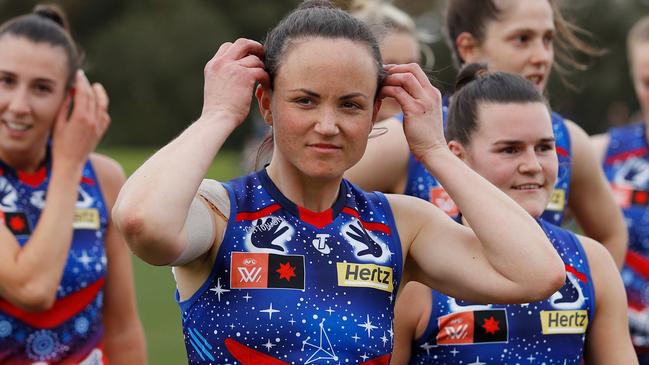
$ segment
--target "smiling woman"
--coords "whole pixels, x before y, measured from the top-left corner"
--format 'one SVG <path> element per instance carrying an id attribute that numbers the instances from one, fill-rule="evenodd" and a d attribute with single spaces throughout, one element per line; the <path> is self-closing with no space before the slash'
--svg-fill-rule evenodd
<path id="1" fill-rule="evenodd" d="M 439 93 L 416 64 L 383 67 L 378 44 L 367 26 L 327 1 L 306 1 L 269 32 L 264 45 L 246 38 L 223 44 L 206 66 L 202 116 L 137 170 L 123 187 L 112 215 L 135 253 L 150 264 L 174 266 L 188 357 L 191 364 L 227 363 L 256 364 L 309 363 L 318 360 L 345 363 L 388 364 L 392 348 L 387 337 L 376 333 L 392 331 L 393 303 L 403 277 L 416 278 L 435 288 L 480 301 L 514 302 L 547 296 L 561 285 L 565 274 L 560 259 L 535 221 L 502 193 L 471 171 L 443 145 Z M 405 132 L 413 152 L 451 187 L 450 192 L 476 227 L 472 230 L 453 223 L 432 205 L 415 198 L 364 192 L 341 177 L 345 171 L 361 158 L 383 96 L 395 98 L 404 112 Z M 259 171 L 224 183 L 204 179 L 207 168 L 229 135 L 247 117 L 256 81 L 256 97 L 265 122 L 273 126 L 274 148 L 271 164 Z M 505 233 L 495 228 L 508 221 L 514 229 Z M 484 206 L 494 207 L 488 216 L 481 213 Z M 533 254 L 536 260 L 527 262 L 526 255 Z M 527 237 L 522 250 L 519 237 Z"/>
<path id="2" fill-rule="evenodd" d="M 38 6 L 33 13 L 9 20 L 0 27 L 0 187 L 0 329 L 0 363 L 22 364 L 41 363 L 102 363 L 109 357 L 112 364 L 146 363 L 142 331 L 135 308 L 130 263 L 127 250 L 108 215 L 124 177 L 119 165 L 104 156 L 91 154 L 110 122 L 107 112 L 108 97 L 100 84 L 91 85 L 79 69 L 79 55 L 67 30 L 64 14 L 56 7 Z"/>

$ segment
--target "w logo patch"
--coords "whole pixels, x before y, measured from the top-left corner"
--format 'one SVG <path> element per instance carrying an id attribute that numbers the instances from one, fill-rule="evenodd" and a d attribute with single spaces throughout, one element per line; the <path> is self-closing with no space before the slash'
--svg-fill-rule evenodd
<path id="1" fill-rule="evenodd" d="M 483 343 L 508 342 L 508 327 L 506 313 L 505 309 L 493 309 L 491 310 L 482 310 L 459 312 L 449 314 L 438 318 L 438 326 L 439 330 L 436 339 L 438 345 L 453 345 Z"/>
<path id="2" fill-rule="evenodd" d="M 263 253 L 239 252 L 233 252 L 231 257 L 230 276 L 230 288 L 239 289 L 293 289 L 304 290 L 305 273 L 304 256 L 294 255 L 283 255 Z"/>

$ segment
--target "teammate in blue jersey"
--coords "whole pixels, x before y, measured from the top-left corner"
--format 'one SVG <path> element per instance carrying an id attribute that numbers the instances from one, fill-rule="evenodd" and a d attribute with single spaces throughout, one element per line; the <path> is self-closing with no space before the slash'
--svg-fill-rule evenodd
<path id="1" fill-rule="evenodd" d="M 613 189 L 617 202 L 625 217 L 629 235 L 629 248 L 622 274 L 626 288 L 629 307 L 629 321 L 632 338 L 641 364 L 649 364 L 649 297 L 646 289 L 649 284 L 649 137 L 647 131 L 647 124 L 649 120 L 649 17 L 644 17 L 635 24 L 629 33 L 627 40 L 628 55 L 631 67 L 631 73 L 636 94 L 642 109 L 643 122 L 613 128 L 604 134 L 592 137 L 600 156 L 607 177 Z"/>
<path id="2" fill-rule="evenodd" d="M 110 121 L 107 111 L 108 97 L 100 84 L 91 85 L 79 68 L 79 55 L 74 42 L 68 32 L 66 18 L 58 7 L 37 5 L 33 13 L 11 19 L 0 26 L 0 363 L 13 365 L 42 364 L 122 364 L 141 364 L 146 363 L 143 332 L 136 311 L 130 261 L 127 248 L 108 215 L 124 178 L 121 168 L 112 159 L 92 153 Z"/>
<path id="3" fill-rule="evenodd" d="M 135 253 L 151 264 L 174 266 L 188 357 L 191 364 L 310 364 L 343 363 L 388 364 L 392 348 L 393 303 L 402 277 L 408 276 L 455 295 L 478 301 L 521 302 L 548 296 L 564 283 L 564 265 L 536 222 L 525 211 L 453 156 L 445 146 L 441 125 L 440 96 L 417 65 L 383 67 L 377 42 L 365 24 L 325 1 L 306 1 L 269 32 L 264 45 L 246 38 L 222 45 L 206 66 L 203 111 L 199 119 L 142 165 L 123 186 L 112 215 Z M 473 230 L 454 223 L 432 204 L 412 197 L 367 193 L 342 179 L 343 172 L 361 158 L 383 95 L 395 98 L 404 110 L 406 133 L 413 150 L 440 179 L 474 225 Z M 249 112 L 253 90 L 257 80 L 256 96 L 263 119 L 273 127 L 274 149 L 271 163 L 261 171 L 224 183 L 204 179 L 208 166 L 233 130 L 239 126 Z M 512 228 L 505 231 L 499 229 L 506 221 Z M 484 206 L 494 207 L 484 215 Z M 526 237 L 522 251 L 520 237 Z"/>
<path id="4" fill-rule="evenodd" d="M 484 65 L 468 64 L 458 75 L 458 89 L 452 99 L 448 117 L 447 134 L 449 149 L 470 167 L 508 195 L 538 221 L 565 264 L 567 275 L 564 286 L 544 300 L 522 304 L 480 304 L 445 295 L 414 281 L 407 284 L 398 299 L 395 309 L 395 349 L 392 364 L 481 364 L 485 365 L 530 363 L 535 364 L 581 364 L 585 358 L 587 364 L 632 364 L 636 362 L 626 324 L 626 305 L 622 281 L 613 260 L 603 246 L 592 239 L 574 234 L 539 218 L 547 205 L 555 185 L 558 168 L 554 137 L 549 110 L 543 97 L 530 82 L 517 75 L 497 72 L 488 74 Z M 457 221 L 469 226 L 474 224 L 460 216 Z"/>
<path id="5" fill-rule="evenodd" d="M 446 16 L 446 31 L 451 49 L 458 65 L 474 62 L 486 62 L 491 70 L 510 72 L 520 75 L 532 81 L 542 93 L 554 65 L 554 49 L 555 37 L 565 45 L 590 54 L 595 51 L 584 44 L 570 31 L 570 27 L 562 17 L 554 0 L 547 0 L 530 2 L 522 0 L 449 0 Z M 555 114 L 553 120 L 557 143 L 557 153 L 561 162 L 558 183 L 544 218 L 561 225 L 565 209 L 569 208 L 586 235 L 604 244 L 612 254 L 617 264 L 621 267 L 626 250 L 627 237 L 622 214 L 615 209 L 615 201 L 586 134 L 578 125 Z M 451 215 L 457 212 L 457 208 L 434 175 L 421 166 L 409 153 L 399 120 L 391 119 L 380 124 L 389 129 L 385 135 L 370 141 L 365 156 L 345 177 L 367 190 L 410 194 L 424 198 L 442 207 Z M 558 59 L 566 59 L 563 54 L 558 54 Z"/>

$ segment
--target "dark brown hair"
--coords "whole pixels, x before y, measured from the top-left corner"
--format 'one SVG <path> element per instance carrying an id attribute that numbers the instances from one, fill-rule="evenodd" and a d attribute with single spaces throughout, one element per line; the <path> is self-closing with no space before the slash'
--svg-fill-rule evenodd
<path id="1" fill-rule="evenodd" d="M 447 118 L 446 135 L 447 140 L 455 140 L 464 145 L 470 144 L 473 132 L 477 129 L 478 109 L 481 103 L 494 103 L 498 104 L 513 103 L 533 103 L 537 102 L 547 104 L 545 99 L 530 81 L 518 75 L 502 72 L 488 72 L 486 64 L 472 63 L 464 66 L 457 75 L 456 90 L 451 99 Z"/>
<path id="2" fill-rule="evenodd" d="M 80 67 L 81 61 L 80 53 L 69 32 L 69 27 L 67 19 L 64 12 L 57 5 L 45 5 L 41 4 L 36 6 L 32 13 L 16 17 L 7 21 L 0 26 L 0 38 L 6 35 L 10 35 L 18 37 L 22 37 L 35 43 L 44 43 L 63 48 L 67 59 L 68 76 L 67 83 L 68 87 L 72 85 L 76 71 Z"/>

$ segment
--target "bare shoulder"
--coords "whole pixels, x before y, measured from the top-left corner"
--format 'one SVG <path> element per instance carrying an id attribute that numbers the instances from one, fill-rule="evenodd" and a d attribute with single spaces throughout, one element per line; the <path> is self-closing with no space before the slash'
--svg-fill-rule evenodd
<path id="1" fill-rule="evenodd" d="M 611 275 L 619 275 L 616 265 L 609 251 L 599 242 L 591 238 L 581 235 L 577 235 L 587 256 L 588 262 L 590 268 L 591 274 L 596 282 L 598 278 L 601 279 Z"/>
<path id="2" fill-rule="evenodd" d="M 121 187 L 125 180 L 125 172 L 119 163 L 110 157 L 96 153 L 92 153 L 90 156 L 90 160 L 98 178 L 106 199 L 108 199 L 110 206 L 114 202 Z"/>

